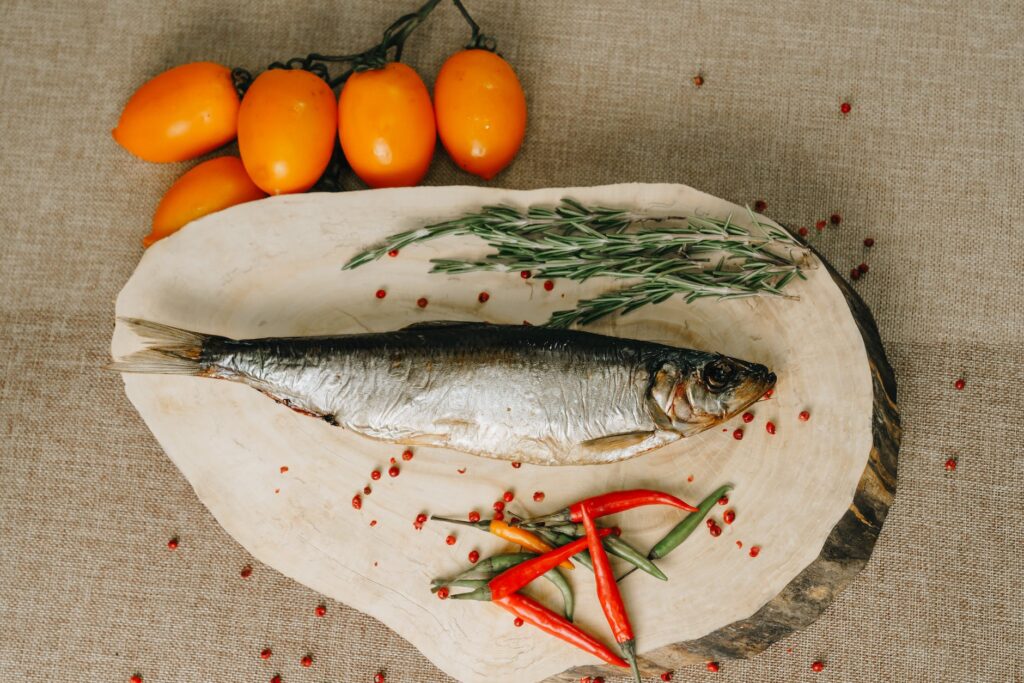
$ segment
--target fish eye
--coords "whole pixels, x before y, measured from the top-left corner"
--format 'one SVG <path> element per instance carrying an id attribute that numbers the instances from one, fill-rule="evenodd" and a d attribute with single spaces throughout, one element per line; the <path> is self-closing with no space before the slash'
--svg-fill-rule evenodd
<path id="1" fill-rule="evenodd" d="M 723 361 L 714 361 L 706 366 L 704 370 L 703 376 L 705 383 L 709 389 L 716 390 L 723 389 L 733 378 L 735 374 L 734 368 L 729 364 Z"/>

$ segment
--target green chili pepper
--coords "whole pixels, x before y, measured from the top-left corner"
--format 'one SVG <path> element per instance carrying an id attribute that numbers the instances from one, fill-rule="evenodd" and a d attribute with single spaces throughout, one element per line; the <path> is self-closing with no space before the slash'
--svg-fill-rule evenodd
<path id="1" fill-rule="evenodd" d="M 432 582 L 431 591 L 432 593 L 436 593 L 442 586 L 455 587 L 468 587 L 477 588 L 485 585 L 488 583 L 489 579 L 480 578 L 482 579 L 455 579 L 445 582 L 436 580 Z"/>
<path id="2" fill-rule="evenodd" d="M 732 485 L 724 485 L 712 493 L 702 501 L 698 507 L 698 511 L 691 513 L 675 526 L 668 534 L 655 544 L 648 554 L 649 559 L 659 559 L 664 557 L 681 544 L 697 527 L 713 507 L 719 498 L 732 489 Z"/>
<path id="3" fill-rule="evenodd" d="M 450 580 L 434 580 L 430 591 L 435 593 L 443 586 L 472 587 L 477 589 L 466 593 L 452 594 L 448 597 L 459 599 L 490 600 L 490 593 L 486 587 L 491 578 L 508 569 L 536 556 L 531 553 L 513 553 L 493 556 L 482 561 L 466 572 Z M 563 598 L 564 614 L 569 621 L 573 621 L 574 607 L 574 595 L 571 587 L 564 575 L 555 568 L 542 576 L 548 580 L 559 590 Z"/>
<path id="4" fill-rule="evenodd" d="M 613 535 L 603 538 L 603 545 L 610 554 L 620 558 L 660 580 L 667 581 L 668 576 L 640 551 L 619 537 Z M 554 530 L 572 537 L 580 537 L 586 534 L 582 524 L 554 526 Z"/>
<path id="5" fill-rule="evenodd" d="M 550 528 L 539 527 L 533 531 L 548 542 L 559 547 L 567 544 L 575 540 L 573 537 Z M 573 556 L 573 560 L 578 562 L 583 566 L 593 571 L 592 559 L 588 551 L 585 550 Z"/>

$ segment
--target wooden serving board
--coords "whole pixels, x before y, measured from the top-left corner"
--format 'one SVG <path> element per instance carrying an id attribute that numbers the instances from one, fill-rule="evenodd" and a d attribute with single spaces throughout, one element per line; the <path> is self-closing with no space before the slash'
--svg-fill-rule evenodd
<path id="1" fill-rule="evenodd" d="M 474 529 L 455 529 L 431 520 L 418 532 L 412 525 L 419 512 L 465 517 L 473 509 L 485 514 L 506 489 L 516 492 L 515 508 L 530 515 L 554 510 L 580 498 L 615 489 L 646 487 L 667 490 L 695 503 L 724 482 L 736 486 L 729 499 L 737 520 L 714 539 L 702 526 L 685 544 L 661 562 L 668 584 L 637 572 L 621 583 L 645 662 L 653 671 L 696 659 L 747 657 L 814 619 L 867 561 L 894 494 L 899 428 L 893 377 L 866 306 L 825 263 L 820 261 L 807 280 L 790 285 L 800 301 L 771 298 L 683 303 L 679 298 L 592 326 L 593 331 L 724 353 L 766 364 L 780 376 L 773 399 L 755 404 L 753 423 L 733 422 L 620 464 L 556 469 L 491 460 L 436 448 L 416 448 L 413 461 L 401 461 L 402 447 L 371 440 L 290 411 L 244 385 L 199 378 L 125 375 L 126 393 L 163 447 L 222 526 L 256 558 L 306 585 L 374 616 L 408 639 L 439 667 L 461 681 L 519 682 L 600 672 L 595 659 L 529 627 L 514 628 L 510 615 L 488 603 L 440 600 L 429 592 L 430 580 L 466 569 L 470 549 L 488 555 L 508 549 L 501 541 Z M 417 246 L 352 272 L 340 268 L 353 253 L 389 234 L 462 214 L 488 204 L 551 205 L 563 198 L 665 214 L 730 215 L 741 225 L 748 220 L 744 209 L 681 185 L 624 185 L 520 191 L 461 187 L 421 188 L 273 197 L 208 216 L 148 250 L 118 298 L 115 313 L 233 337 L 295 336 L 389 330 L 439 318 L 534 324 L 613 283 L 558 281 L 552 292 L 515 274 L 479 273 L 454 277 L 428 273 L 431 257 L 484 254 L 486 244 L 451 238 Z M 681 518 L 675 510 L 644 508 L 615 518 L 629 541 L 646 549 Z M 579 568 L 569 575 L 577 595 L 577 624 L 611 643 L 595 594 L 592 575 Z M 140 341 L 119 322 L 111 344 L 114 358 L 138 349 Z M 559 603 L 547 585 L 530 590 L 551 606 Z M 350 500 L 368 484 L 374 489 L 357 512 Z M 402 474 L 392 479 L 386 473 L 391 457 L 397 458 Z M 443 539 L 454 530 L 459 542 L 449 547 Z M 767 419 L 778 425 L 775 436 L 765 432 Z M 386 472 L 380 481 L 369 480 L 374 468 Z M 533 502 L 534 491 L 544 491 L 544 503 Z"/>

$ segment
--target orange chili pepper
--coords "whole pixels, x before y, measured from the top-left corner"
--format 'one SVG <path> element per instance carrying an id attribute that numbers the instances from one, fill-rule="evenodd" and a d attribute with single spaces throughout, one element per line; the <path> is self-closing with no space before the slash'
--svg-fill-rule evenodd
<path id="1" fill-rule="evenodd" d="M 451 523 L 471 526 L 488 531 L 498 537 L 518 545 L 529 551 L 540 554 L 551 551 L 553 547 L 531 532 L 518 526 L 512 526 L 501 520 L 481 520 L 477 522 L 472 522 L 448 518 L 433 516 L 434 519 Z M 566 560 L 558 566 L 570 570 L 575 569 L 571 561 Z"/>

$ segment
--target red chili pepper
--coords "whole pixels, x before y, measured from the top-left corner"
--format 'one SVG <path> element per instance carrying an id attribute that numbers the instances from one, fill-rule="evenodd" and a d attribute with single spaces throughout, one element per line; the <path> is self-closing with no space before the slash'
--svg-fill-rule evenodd
<path id="1" fill-rule="evenodd" d="M 601 540 L 601 535 L 593 520 L 589 506 L 584 505 L 581 510 L 581 517 L 585 530 L 592 561 L 599 600 L 614 637 L 630 665 L 637 681 L 641 681 L 636 659 L 635 640 L 630 622 L 606 551 Z"/>
<path id="2" fill-rule="evenodd" d="M 582 510 L 585 505 L 593 519 L 596 519 L 642 506 L 659 504 L 672 506 L 690 512 L 696 512 L 697 508 L 676 497 L 664 492 L 645 489 L 633 489 L 613 492 L 585 499 L 573 504 L 569 507 L 552 514 L 528 520 L 528 524 L 536 525 L 543 524 L 554 524 L 567 522 L 580 523 L 582 519 Z"/>
<path id="3" fill-rule="evenodd" d="M 573 624 L 529 597 L 518 593 L 512 593 L 501 598 L 493 599 L 495 603 L 526 622 L 615 666 L 627 668 L 628 664 L 592 636 Z"/>
<path id="4" fill-rule="evenodd" d="M 513 593 L 555 567 L 566 561 L 572 556 L 581 552 L 587 548 L 588 542 L 586 538 L 582 538 L 528 560 L 501 573 L 488 583 L 491 594 L 492 601 Z M 600 533 L 601 538 L 611 533 L 611 529 L 602 529 Z"/>

